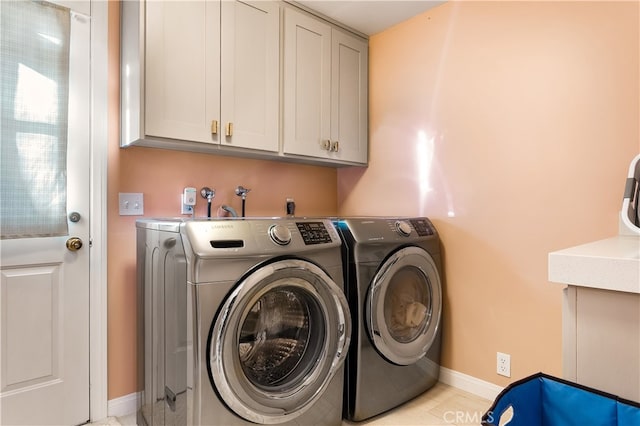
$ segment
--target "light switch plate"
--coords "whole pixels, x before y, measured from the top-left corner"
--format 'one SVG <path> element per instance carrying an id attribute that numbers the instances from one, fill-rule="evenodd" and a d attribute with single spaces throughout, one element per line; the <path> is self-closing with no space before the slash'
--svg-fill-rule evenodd
<path id="1" fill-rule="evenodd" d="M 143 193 L 119 193 L 119 215 L 144 215 L 144 208 Z"/>

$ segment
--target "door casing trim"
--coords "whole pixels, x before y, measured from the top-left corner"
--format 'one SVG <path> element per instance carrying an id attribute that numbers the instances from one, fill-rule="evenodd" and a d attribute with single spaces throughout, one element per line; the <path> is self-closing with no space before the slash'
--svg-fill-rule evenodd
<path id="1" fill-rule="evenodd" d="M 90 395 L 90 421 L 94 422 L 106 418 L 108 414 L 107 329 L 107 264 L 106 260 L 107 250 L 107 185 L 108 121 L 108 14 L 109 2 L 102 0 L 91 0 L 91 129 L 91 151 L 90 240 L 90 311 L 89 315 L 90 327 L 89 331 L 90 351 L 89 359 L 90 373 L 89 391 Z"/>

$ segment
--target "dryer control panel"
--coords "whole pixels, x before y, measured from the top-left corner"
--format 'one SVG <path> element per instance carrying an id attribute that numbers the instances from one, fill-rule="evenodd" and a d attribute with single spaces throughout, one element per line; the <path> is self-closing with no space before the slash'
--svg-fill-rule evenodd
<path id="1" fill-rule="evenodd" d="M 422 218 L 417 219 L 413 219 L 409 220 L 411 224 L 416 231 L 419 236 L 429 236 L 434 234 L 434 230 L 429 220 Z"/>
<path id="2" fill-rule="evenodd" d="M 336 219 L 334 222 L 337 228 L 341 230 L 346 230 L 353 240 L 358 243 L 374 244 L 397 243 L 410 244 L 417 241 L 438 240 L 437 230 L 428 217 L 401 217 L 397 218 L 379 217 L 350 217 L 352 218 Z"/>
<path id="3" fill-rule="evenodd" d="M 418 237 L 428 237 L 434 235 L 435 232 L 432 223 L 426 218 L 413 218 L 409 219 L 387 220 L 389 228 L 399 235 L 403 237 L 417 236 Z M 413 232 L 415 229 L 415 235 Z"/>

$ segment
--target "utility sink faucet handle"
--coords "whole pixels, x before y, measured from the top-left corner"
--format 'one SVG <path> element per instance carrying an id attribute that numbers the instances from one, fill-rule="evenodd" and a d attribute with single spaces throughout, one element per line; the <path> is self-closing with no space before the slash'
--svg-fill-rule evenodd
<path id="1" fill-rule="evenodd" d="M 243 186 L 238 186 L 235 190 L 236 195 L 241 196 L 243 200 L 247 198 L 246 197 L 247 193 L 251 191 L 251 189 L 244 188 Z"/>
<path id="2" fill-rule="evenodd" d="M 215 190 L 208 187 L 203 187 L 200 192 L 202 197 L 208 200 L 209 201 L 215 197 Z"/>

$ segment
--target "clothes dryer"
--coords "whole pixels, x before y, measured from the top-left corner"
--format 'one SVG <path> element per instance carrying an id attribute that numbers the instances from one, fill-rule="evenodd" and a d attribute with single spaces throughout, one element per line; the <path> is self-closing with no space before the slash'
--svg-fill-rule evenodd
<path id="1" fill-rule="evenodd" d="M 346 290 L 353 321 L 352 343 L 347 358 L 345 371 L 344 418 L 357 421 L 367 419 L 398 406 L 426 391 L 438 381 L 440 364 L 442 305 L 442 276 L 440 242 L 436 229 L 427 217 L 401 219 L 395 218 L 348 218 L 333 221 L 343 240 L 343 260 Z"/>
<path id="2" fill-rule="evenodd" d="M 195 220 L 181 221 L 178 226 L 138 223 L 139 228 L 146 226 L 142 239 L 157 247 L 178 247 L 178 255 L 164 256 L 161 248 L 156 249 L 158 259 L 169 259 L 161 270 L 168 271 L 170 277 L 179 276 L 177 285 L 167 284 L 172 279 L 164 278 L 165 287 L 182 287 L 187 301 L 175 318 L 185 318 L 184 338 L 164 338 L 165 353 L 179 352 L 169 342 L 186 341 L 186 369 L 165 354 L 163 379 L 155 379 L 168 387 L 180 381 L 168 379 L 186 370 L 186 387 L 159 392 L 159 384 L 149 386 L 151 392 L 163 397 L 164 403 L 158 412 L 164 414 L 155 424 L 175 419 L 175 424 L 216 425 L 277 424 L 340 425 L 342 415 L 343 365 L 350 339 L 351 323 L 348 305 L 344 295 L 339 236 L 329 220 L 311 219 L 250 219 Z M 171 328 L 180 327 L 166 307 L 172 303 L 165 295 L 163 307 L 156 303 L 154 310 L 163 312 L 166 335 Z M 186 395 L 186 404 L 181 404 L 181 395 Z M 172 409 L 177 413 L 174 417 L 167 415 Z M 167 325 L 167 318 L 176 325 Z M 177 264 L 171 258 L 181 259 Z M 174 269 L 182 271 L 176 275 Z"/>

